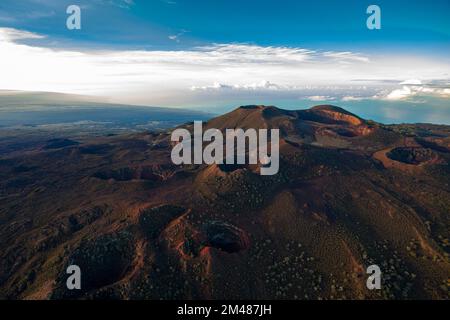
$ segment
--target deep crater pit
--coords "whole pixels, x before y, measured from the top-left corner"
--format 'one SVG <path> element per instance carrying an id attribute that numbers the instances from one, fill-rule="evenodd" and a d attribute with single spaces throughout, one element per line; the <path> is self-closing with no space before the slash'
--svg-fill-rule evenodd
<path id="1" fill-rule="evenodd" d="M 235 226 L 225 222 L 217 221 L 212 221 L 205 225 L 206 241 L 206 245 L 223 251 L 229 253 L 233 253 L 241 251 L 249 248 L 250 244 L 249 237 L 245 231 Z"/>

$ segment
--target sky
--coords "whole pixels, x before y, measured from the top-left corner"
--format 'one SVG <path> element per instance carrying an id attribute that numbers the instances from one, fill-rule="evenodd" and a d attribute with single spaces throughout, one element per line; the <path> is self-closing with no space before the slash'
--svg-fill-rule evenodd
<path id="1" fill-rule="evenodd" d="M 0 90 L 47 91 L 99 96 L 113 102 L 144 105 L 194 108 L 214 110 L 250 103 L 272 104 L 287 108 L 294 108 L 323 103 L 338 104 L 384 120 L 382 115 L 369 108 L 394 108 L 386 118 L 401 121 L 406 117 L 399 109 L 415 115 L 413 120 L 430 119 L 450 124 L 450 0 L 375 1 L 353 0 L 300 1 L 248 0 L 243 1 L 203 0 L 93 0 L 89 1 L 41 0 L 1 0 L 0 5 Z M 81 30 L 70 30 L 66 27 L 67 7 L 73 3 L 81 8 Z M 381 8 L 381 30 L 368 30 L 366 8 L 373 3 Z"/>

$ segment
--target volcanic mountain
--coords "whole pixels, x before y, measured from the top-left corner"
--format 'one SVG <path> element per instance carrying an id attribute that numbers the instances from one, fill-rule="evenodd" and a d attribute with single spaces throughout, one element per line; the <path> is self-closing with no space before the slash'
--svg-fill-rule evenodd
<path id="1" fill-rule="evenodd" d="M 171 148 L 170 131 L 159 133 L 146 132 L 93 138 L 89 141 L 53 144 L 51 148 L 43 147 L 23 155 L 0 158 L 0 290 L 2 298 L 13 299 L 376 299 L 447 299 L 450 274 L 449 250 L 450 222 L 450 127 L 424 124 L 408 125 L 387 125 L 365 120 L 336 106 L 318 106 L 307 110 L 289 111 L 270 106 L 243 106 L 227 114 L 210 120 L 203 126 L 223 130 L 230 128 L 280 129 L 280 171 L 274 176 L 260 176 L 254 167 L 243 165 L 173 165 L 170 158 Z M 82 289 L 70 291 L 66 287 L 66 268 L 74 263 L 82 269 Z M 375 264 L 382 270 L 381 290 L 368 290 L 366 268 Z"/>

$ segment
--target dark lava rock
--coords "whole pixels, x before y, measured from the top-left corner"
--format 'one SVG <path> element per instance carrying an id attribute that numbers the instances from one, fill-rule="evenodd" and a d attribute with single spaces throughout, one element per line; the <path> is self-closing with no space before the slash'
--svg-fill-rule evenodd
<path id="1" fill-rule="evenodd" d="M 104 180 L 113 179 L 117 181 L 128 181 L 136 178 L 135 170 L 133 168 L 125 167 L 124 168 L 120 168 L 115 170 L 107 170 L 98 172 L 94 174 L 94 177 Z"/>

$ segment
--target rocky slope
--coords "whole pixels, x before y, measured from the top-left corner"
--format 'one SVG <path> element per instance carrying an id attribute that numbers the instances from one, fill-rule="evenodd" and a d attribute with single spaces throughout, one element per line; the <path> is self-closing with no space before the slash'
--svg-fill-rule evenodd
<path id="1" fill-rule="evenodd" d="M 58 145 L 0 159 L 0 290 L 2 298 L 17 299 L 105 298 L 130 299 L 434 299 L 447 299 L 450 274 L 449 252 L 450 174 L 450 127 L 428 125 L 407 125 L 387 126 L 360 118 L 338 107 L 318 106 L 308 110 L 290 111 L 264 106 L 245 106 L 207 122 L 206 128 L 280 128 L 280 172 L 273 176 L 260 176 L 252 166 L 197 165 L 175 166 L 170 159 L 170 133 L 147 133 L 95 138 L 88 142 Z M 75 263 L 82 268 L 82 291 L 65 290 L 65 268 Z M 366 267 L 376 263 L 382 270 L 382 290 L 369 291 L 366 287 Z"/>

